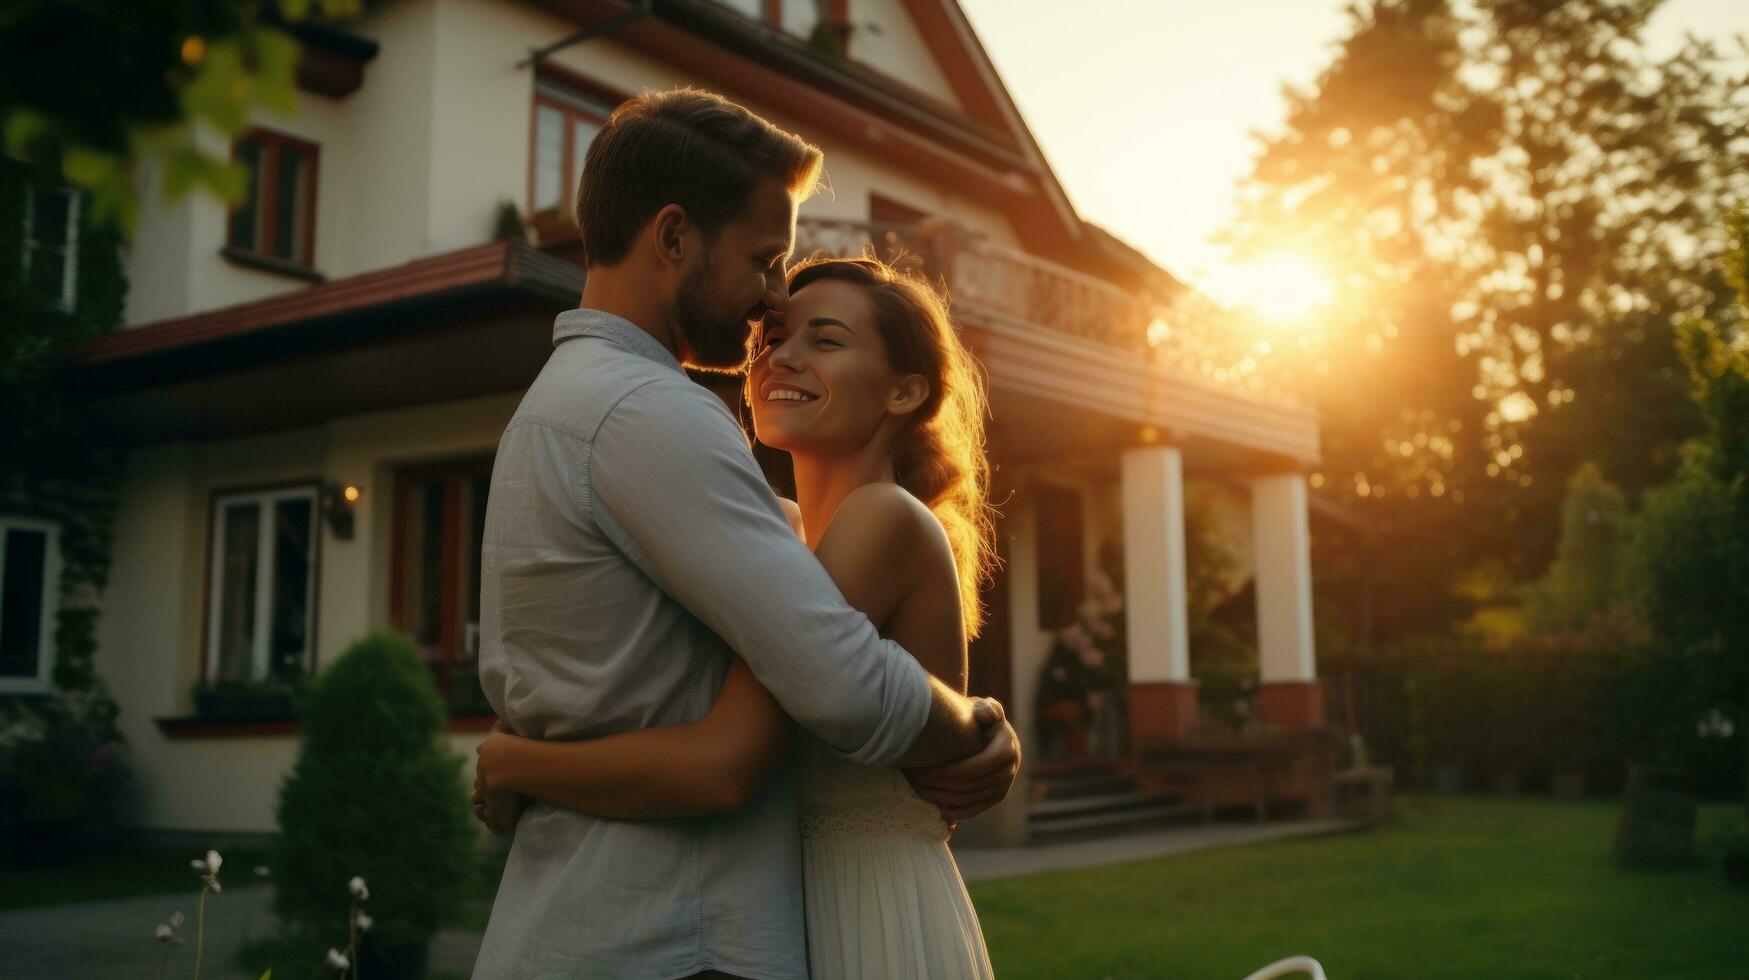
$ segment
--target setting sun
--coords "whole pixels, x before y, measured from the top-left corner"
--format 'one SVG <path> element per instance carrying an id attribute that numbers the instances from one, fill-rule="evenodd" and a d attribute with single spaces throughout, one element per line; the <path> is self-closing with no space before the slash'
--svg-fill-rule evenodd
<path id="1" fill-rule="evenodd" d="M 1303 318 L 1330 300 L 1334 290 L 1330 280 L 1317 266 L 1302 257 L 1286 253 L 1267 256 L 1256 261 L 1229 265 L 1213 270 L 1203 278 L 1202 285 L 1217 301 L 1230 308 L 1251 310 L 1274 322 L 1288 324 Z"/>

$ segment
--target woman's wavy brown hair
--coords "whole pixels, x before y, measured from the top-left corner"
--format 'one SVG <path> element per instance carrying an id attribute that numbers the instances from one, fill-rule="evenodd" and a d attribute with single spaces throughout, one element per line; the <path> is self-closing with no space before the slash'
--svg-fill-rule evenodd
<path id="1" fill-rule="evenodd" d="M 983 374 L 949 318 L 943 295 L 925 279 L 871 257 L 853 258 L 815 257 L 800 262 L 789 271 L 788 283 L 791 294 L 822 279 L 842 281 L 865 288 L 892 368 L 899 374 L 921 374 L 929 384 L 929 395 L 914 413 L 894 448 L 897 483 L 925 503 L 946 530 L 957 566 L 966 636 L 975 637 L 983 624 L 979 592 L 994 567 L 994 530 L 989 495 L 990 470 L 986 450 L 987 399 Z"/>

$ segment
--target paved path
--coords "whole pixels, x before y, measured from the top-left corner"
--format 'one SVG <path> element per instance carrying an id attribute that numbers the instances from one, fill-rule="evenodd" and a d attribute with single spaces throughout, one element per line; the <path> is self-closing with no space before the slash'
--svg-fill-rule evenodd
<path id="1" fill-rule="evenodd" d="M 196 891 L 179 894 L 130 898 L 20 910 L 0 913 L 0 975 L 38 980 L 84 980 L 106 978 L 153 980 L 166 947 L 155 942 L 152 931 L 174 911 L 183 910 L 185 945 L 173 947 L 166 977 L 192 973 Z M 1355 831 L 1363 826 L 1351 821 L 1326 820 L 1260 824 L 1220 824 L 1029 847 L 961 849 L 955 854 L 966 881 L 979 881 L 1158 858 L 1218 848 Z M 268 886 L 253 883 L 207 898 L 206 939 L 202 976 L 214 980 L 248 980 L 237 966 L 237 952 L 248 938 L 270 935 L 277 929 Z M 477 954 L 480 936 L 465 932 L 443 932 L 432 949 L 432 976 L 468 977 Z M 310 955 L 320 960 L 326 949 L 311 949 Z"/>
<path id="2" fill-rule="evenodd" d="M 1331 819 L 1253 824 L 1217 824 L 1022 847 L 956 849 L 955 857 L 965 881 L 989 880 L 1147 860 L 1208 850 L 1282 840 L 1354 832 L 1366 828 L 1363 822 Z"/>
<path id="3" fill-rule="evenodd" d="M 193 972 L 197 893 L 139 897 L 0 912 L 0 975 L 35 980 L 154 979 L 167 947 L 154 941 L 154 928 L 177 910 L 184 912 L 183 945 L 172 947 L 165 977 L 183 977 Z M 277 930 L 270 887 L 258 884 L 226 890 L 207 899 L 202 980 L 248 980 L 237 964 L 237 953 L 249 936 L 258 939 Z M 469 976 L 480 937 L 465 933 L 443 933 L 432 947 L 432 975 Z M 319 963 L 327 950 L 311 949 L 310 955 Z"/>

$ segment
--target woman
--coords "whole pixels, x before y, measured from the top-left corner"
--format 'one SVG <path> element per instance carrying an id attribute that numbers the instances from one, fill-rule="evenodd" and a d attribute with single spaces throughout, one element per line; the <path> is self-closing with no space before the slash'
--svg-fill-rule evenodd
<path id="1" fill-rule="evenodd" d="M 940 296 L 926 283 L 873 259 L 817 259 L 799 265 L 790 275 L 790 304 L 782 322 L 768 322 L 749 367 L 746 388 L 759 441 L 792 454 L 798 499 L 784 502 L 793 523 L 851 603 L 938 677 L 965 691 L 967 639 L 981 624 L 976 590 L 992 559 L 983 422 L 985 398 L 974 364 L 949 321 Z M 801 815 L 810 973 L 821 980 L 860 977 L 978 978 L 992 975 L 975 913 L 946 844 L 949 829 L 938 809 L 918 798 L 898 769 L 850 765 L 803 732 L 796 785 Z M 740 808 L 788 755 L 794 726 L 738 659 L 709 715 L 697 723 L 636 731 L 580 742 L 542 742 L 495 731 L 480 748 L 478 774 L 481 785 L 601 816 L 650 820 Z"/>

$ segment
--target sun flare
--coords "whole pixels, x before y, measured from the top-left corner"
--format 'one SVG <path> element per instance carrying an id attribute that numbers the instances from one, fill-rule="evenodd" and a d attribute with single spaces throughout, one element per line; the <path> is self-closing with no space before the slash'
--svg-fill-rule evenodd
<path id="1" fill-rule="evenodd" d="M 1249 262 L 1231 264 L 1210 272 L 1204 279 L 1203 286 L 1217 301 L 1231 308 L 1251 310 L 1267 320 L 1284 325 L 1292 325 L 1303 320 L 1333 297 L 1334 288 L 1328 276 L 1315 264 L 1302 257 L 1286 253 L 1278 253 Z"/>

